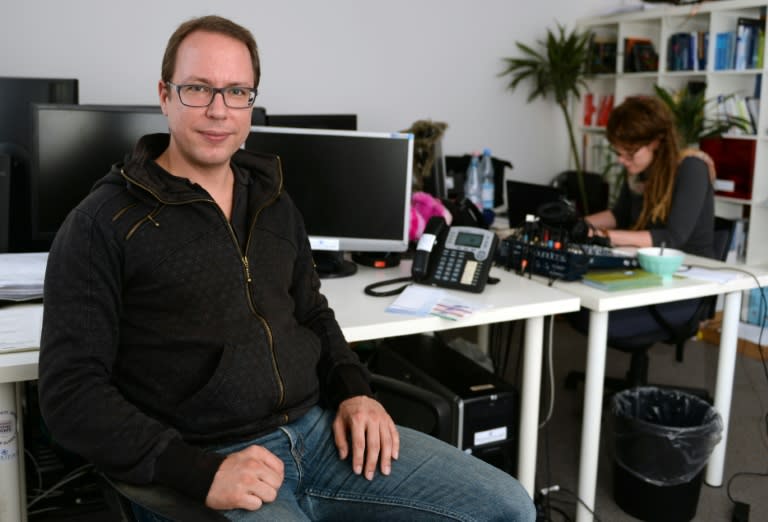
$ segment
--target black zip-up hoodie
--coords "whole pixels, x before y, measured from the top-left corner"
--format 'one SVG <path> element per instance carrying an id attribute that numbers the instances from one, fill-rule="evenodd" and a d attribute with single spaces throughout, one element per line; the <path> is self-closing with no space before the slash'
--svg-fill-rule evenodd
<path id="1" fill-rule="evenodd" d="M 301 216 L 283 189 L 278 157 L 238 151 L 232 159 L 233 170 L 248 178 L 248 235 L 241 248 L 230 223 L 211 197 L 198 186 L 164 171 L 153 161 L 168 145 L 168 134 L 142 137 L 129 161 L 115 166 L 65 220 L 51 248 L 44 286 L 44 316 L 39 369 L 40 404 L 44 418 L 56 442 L 88 459 L 108 474 L 133 483 L 162 483 L 203 500 L 223 458 L 203 448 L 252 438 L 298 418 L 319 401 L 331 408 L 347 397 L 371 394 L 366 372 L 348 346 L 330 308 L 322 295 Z"/>

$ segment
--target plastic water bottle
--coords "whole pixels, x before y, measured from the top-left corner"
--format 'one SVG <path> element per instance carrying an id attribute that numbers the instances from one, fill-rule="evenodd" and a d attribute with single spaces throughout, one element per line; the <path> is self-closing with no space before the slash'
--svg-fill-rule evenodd
<path id="1" fill-rule="evenodd" d="M 482 159 L 480 163 L 481 193 L 482 208 L 485 210 L 494 210 L 495 202 L 494 170 L 492 161 L 491 150 L 488 148 L 484 148 Z"/>
<path id="2" fill-rule="evenodd" d="M 466 178 L 464 188 L 465 197 L 471 201 L 480 209 L 482 209 L 481 180 L 479 170 L 479 153 L 473 153 L 466 174 Z"/>

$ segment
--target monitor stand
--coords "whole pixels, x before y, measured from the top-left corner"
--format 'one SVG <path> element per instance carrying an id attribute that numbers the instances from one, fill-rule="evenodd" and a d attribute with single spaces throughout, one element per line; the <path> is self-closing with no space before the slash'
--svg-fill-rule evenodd
<path id="1" fill-rule="evenodd" d="M 318 275 L 321 279 L 345 277 L 355 274 L 357 270 L 357 266 L 354 262 L 344 259 L 344 252 L 338 251 L 313 251 L 312 253 Z"/>

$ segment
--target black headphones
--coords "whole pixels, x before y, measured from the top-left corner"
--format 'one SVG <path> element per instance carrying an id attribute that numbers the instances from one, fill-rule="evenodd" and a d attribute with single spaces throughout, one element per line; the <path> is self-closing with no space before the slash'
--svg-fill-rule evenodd
<path id="1" fill-rule="evenodd" d="M 544 203 L 537 208 L 537 214 L 541 222 L 546 225 L 553 226 L 569 226 L 577 221 L 577 212 L 574 204 L 565 199 L 561 199 L 555 201 Z"/>
<path id="2" fill-rule="evenodd" d="M 565 198 L 561 200 L 545 203 L 538 207 L 537 211 L 539 219 L 545 226 L 556 227 L 565 230 L 568 234 L 568 241 L 579 243 L 584 243 L 589 242 L 589 225 L 584 219 L 579 217 L 578 212 L 574 204 Z"/>

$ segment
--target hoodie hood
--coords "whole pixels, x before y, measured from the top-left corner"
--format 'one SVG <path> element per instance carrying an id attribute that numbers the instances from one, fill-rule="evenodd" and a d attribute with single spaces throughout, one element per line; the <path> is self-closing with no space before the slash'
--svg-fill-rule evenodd
<path id="1" fill-rule="evenodd" d="M 97 182 L 91 190 L 96 190 L 99 186 L 112 184 L 121 185 L 128 183 L 129 190 L 140 197 L 148 197 L 165 204 L 176 204 L 201 199 L 201 192 L 195 189 L 196 185 L 185 178 L 174 175 L 159 167 L 154 161 L 170 145 L 170 135 L 166 133 L 144 135 L 137 143 L 132 153 L 126 160 L 114 164 L 109 173 Z M 275 155 L 252 152 L 242 149 L 236 152 L 232 158 L 233 169 L 243 170 L 251 182 L 259 186 L 257 193 L 268 199 L 277 197 L 283 190 L 282 175 L 279 158 Z"/>

